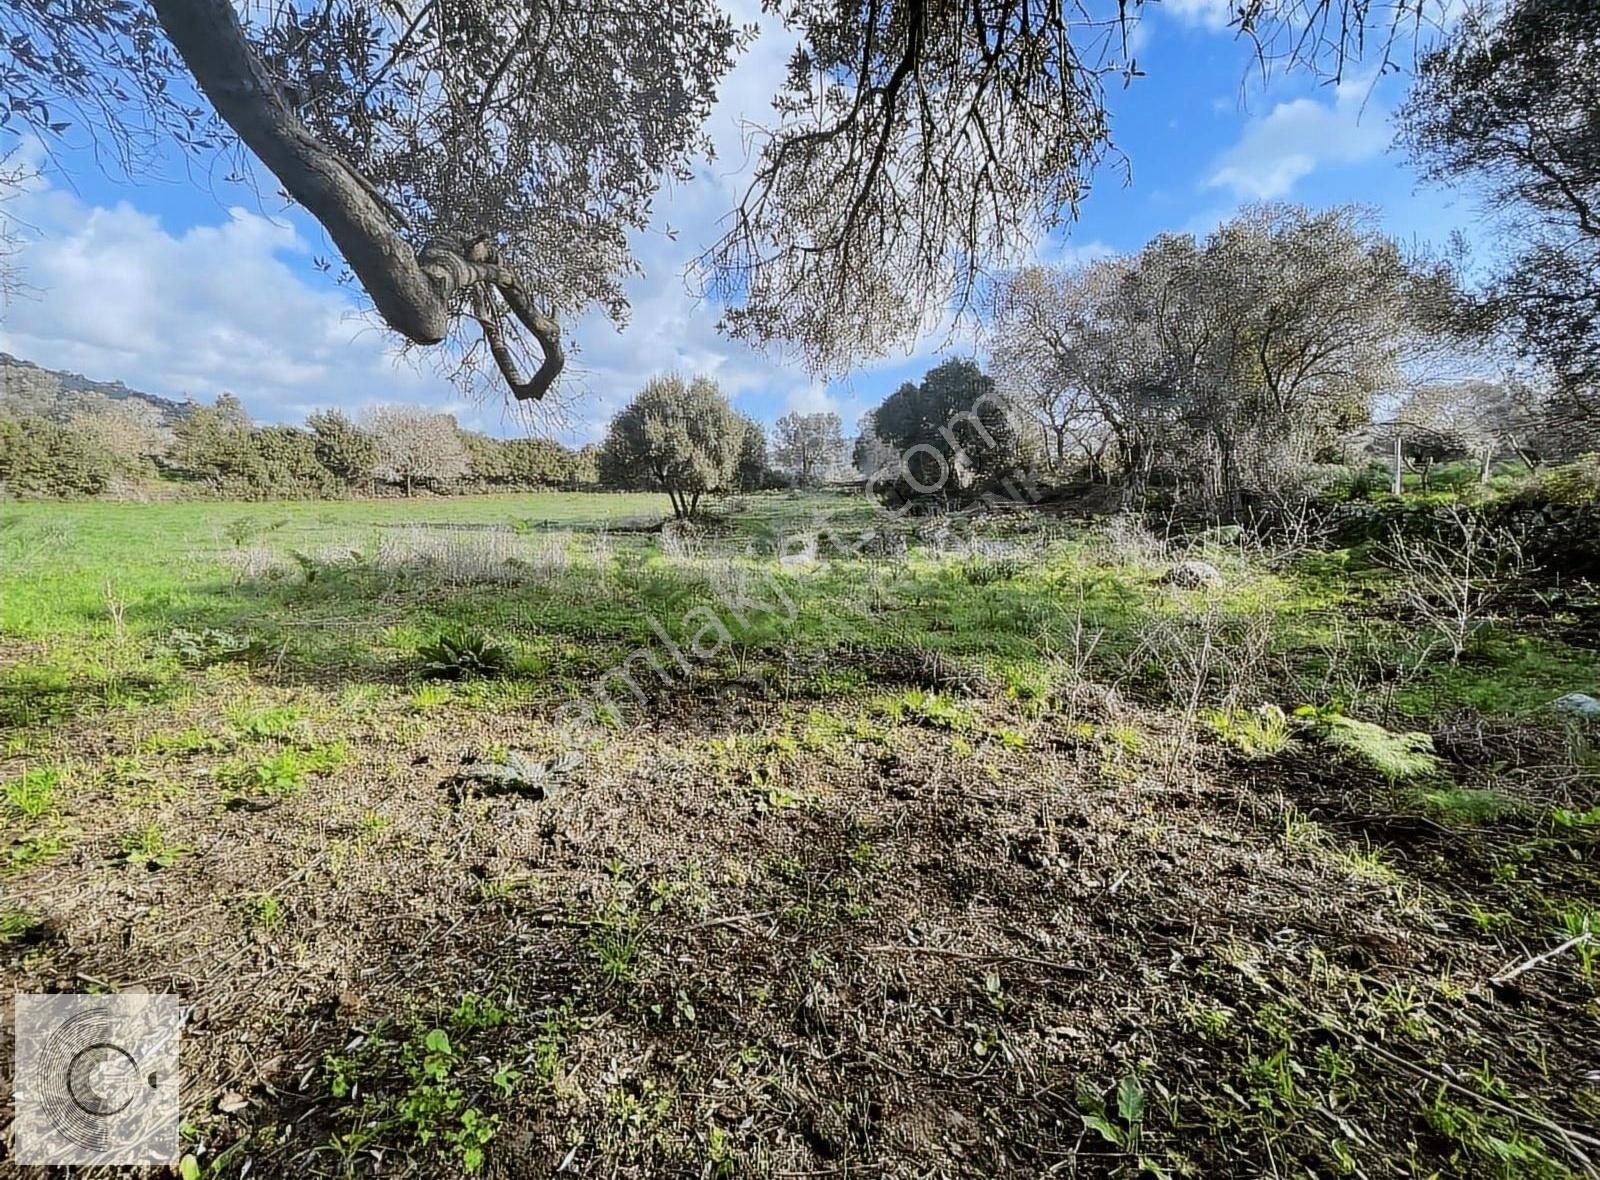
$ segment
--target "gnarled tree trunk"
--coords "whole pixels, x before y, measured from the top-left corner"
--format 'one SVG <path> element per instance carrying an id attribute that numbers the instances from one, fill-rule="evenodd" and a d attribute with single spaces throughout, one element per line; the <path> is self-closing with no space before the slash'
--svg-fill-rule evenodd
<path id="1" fill-rule="evenodd" d="M 325 228 L 386 324 L 416 344 L 438 344 L 448 335 L 458 296 L 468 294 L 494 359 L 517 399 L 539 399 L 549 390 L 565 363 L 556 321 L 538 311 L 518 276 L 500 263 L 487 243 L 428 243 L 419 254 L 398 230 L 392 208 L 356 168 L 316 138 L 287 102 L 245 35 L 231 0 L 150 0 L 161 24 L 200 88 L 220 116 L 301 205 Z M 544 359 L 532 378 L 521 379 L 491 301 L 497 295 L 539 343 Z"/>

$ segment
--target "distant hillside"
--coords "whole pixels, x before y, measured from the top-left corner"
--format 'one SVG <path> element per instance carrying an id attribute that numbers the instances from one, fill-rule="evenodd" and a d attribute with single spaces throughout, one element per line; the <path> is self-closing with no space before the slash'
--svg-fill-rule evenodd
<path id="1" fill-rule="evenodd" d="M 47 369 L 0 351 L 0 414 L 13 417 L 36 416 L 65 423 L 76 414 L 104 408 L 106 402 L 118 402 L 123 412 L 157 428 L 169 428 L 187 416 L 191 405 L 130 388 L 120 381 L 106 382 L 93 380 L 75 373 Z"/>

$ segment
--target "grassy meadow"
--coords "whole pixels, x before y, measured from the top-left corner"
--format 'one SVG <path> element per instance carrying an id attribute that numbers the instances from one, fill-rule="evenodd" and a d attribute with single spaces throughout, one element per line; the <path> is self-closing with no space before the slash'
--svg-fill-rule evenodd
<path id="1" fill-rule="evenodd" d="M 1179 544 L 1131 524 L 1019 512 L 896 521 L 855 495 L 771 493 L 718 504 L 707 527 L 662 530 L 665 496 L 560 494 L 318 503 L 6 504 L 0 517 L 1 963 L 14 990 L 172 989 L 193 1008 L 184 1046 L 186 1175 L 1077 1175 L 1558 1176 L 1591 1174 L 1600 1142 L 1600 764 L 1595 727 L 1550 709 L 1561 694 L 1600 691 L 1595 649 L 1555 611 L 1496 610 L 1453 660 L 1444 636 L 1361 551 L 1276 551 L 1224 530 Z M 1221 586 L 1182 590 L 1163 578 L 1175 561 L 1196 557 L 1221 571 Z"/>

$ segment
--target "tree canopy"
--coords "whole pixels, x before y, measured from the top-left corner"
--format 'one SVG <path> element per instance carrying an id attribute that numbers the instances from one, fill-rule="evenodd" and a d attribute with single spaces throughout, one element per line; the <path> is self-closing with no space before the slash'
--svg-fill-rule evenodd
<path id="1" fill-rule="evenodd" d="M 704 493 L 732 488 L 743 456 L 746 427 L 711 379 L 702 376 L 686 381 L 679 375 L 650 380 L 635 400 L 612 420 L 598 458 L 601 482 L 616 488 L 655 488 L 666 491 L 678 519 L 693 516 Z"/>
<path id="2" fill-rule="evenodd" d="M 1002 479 L 1017 460 L 1017 438 L 1009 407 L 996 393 L 995 384 L 971 359 L 951 359 L 930 370 L 920 383 L 906 382 L 872 414 L 872 426 L 878 438 L 898 456 L 898 472 L 913 493 L 958 498 Z"/>
<path id="3" fill-rule="evenodd" d="M 1510 245 L 1484 310 L 1507 324 L 1526 354 L 1548 366 L 1576 406 L 1593 414 L 1600 403 L 1600 8 L 1590 0 L 1519 0 L 1491 15 L 1471 13 L 1453 38 L 1421 61 L 1417 82 L 1401 116 L 1401 140 L 1433 181 L 1474 183 L 1481 188 Z"/>
<path id="4" fill-rule="evenodd" d="M 846 455 L 840 418 L 836 413 L 819 412 L 810 414 L 790 413 L 777 419 L 773 460 L 776 465 L 791 471 L 802 486 L 810 485 L 821 479 L 823 474 L 842 464 Z"/>
<path id="5" fill-rule="evenodd" d="M 636 269 L 627 234 L 649 222 L 654 191 L 709 148 L 703 127 L 719 85 L 747 38 L 711 0 L 471 0 L 259 0 L 14 0 L 0 11 L 0 127 L 52 137 L 73 123 L 91 128 L 134 170 L 167 140 L 198 151 L 244 147 L 324 229 L 381 319 L 404 339 L 423 346 L 451 340 L 458 373 L 490 367 L 519 399 L 543 398 L 562 372 L 566 350 L 557 317 L 595 305 L 624 315 L 623 281 Z M 800 43 L 775 101 L 773 126 L 755 129 L 756 173 L 724 236 L 702 259 L 705 283 L 727 303 L 727 329 L 754 342 L 792 341 L 815 369 L 835 372 L 857 357 L 879 353 L 969 301 L 979 276 L 1027 251 L 1045 229 L 1073 216 L 1091 170 L 1111 146 L 1102 80 L 1136 76 L 1126 33 L 1143 0 L 1034 7 L 1016 0 L 941 5 L 930 0 L 777 0 L 770 6 Z M 1265 54 L 1342 69 L 1348 53 L 1375 43 L 1383 50 L 1448 0 L 1239 0 L 1234 22 Z"/>
<path id="6" fill-rule="evenodd" d="M 1105 259 L 1072 269 L 1028 268 L 1003 281 L 995 298 L 993 347 L 1008 399 L 1028 409 L 1043 429 L 1058 460 L 1076 448 L 1093 457 L 1108 448 L 1135 493 L 1153 472 L 1193 485 L 1213 500 L 1235 505 L 1243 487 L 1281 488 L 1341 431 L 1366 420 L 1373 395 L 1399 386 L 1404 348 L 1431 304 L 1437 275 L 1409 267 L 1396 248 L 1354 207 L 1314 212 L 1297 206 L 1267 205 L 1245 210 L 1202 240 L 1189 235 L 1160 235 L 1135 256 Z"/>

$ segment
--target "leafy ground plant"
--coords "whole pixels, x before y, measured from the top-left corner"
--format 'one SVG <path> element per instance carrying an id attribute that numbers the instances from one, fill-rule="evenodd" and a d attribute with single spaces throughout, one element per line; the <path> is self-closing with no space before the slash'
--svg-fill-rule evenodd
<path id="1" fill-rule="evenodd" d="M 511 669 L 512 659 L 509 649 L 491 640 L 480 631 L 463 630 L 444 633 L 417 648 L 422 661 L 421 676 L 432 679 L 456 680 L 474 677 L 492 677 L 502 675 Z"/>

